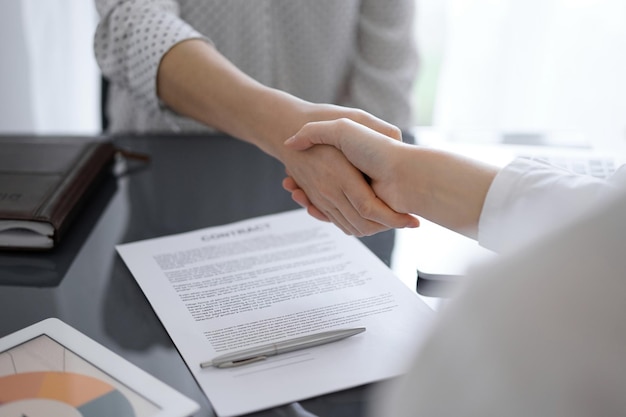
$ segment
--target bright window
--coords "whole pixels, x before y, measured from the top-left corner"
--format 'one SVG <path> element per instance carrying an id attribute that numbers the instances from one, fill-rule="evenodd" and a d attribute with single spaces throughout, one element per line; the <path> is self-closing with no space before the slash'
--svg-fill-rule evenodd
<path id="1" fill-rule="evenodd" d="M 476 129 L 531 130 L 572 129 L 579 130 L 592 142 L 607 143 L 624 142 L 626 137 L 626 4 L 623 0 L 417 0 L 417 19 L 416 32 L 422 57 L 422 68 L 416 90 L 417 124 L 438 126 L 447 129 Z"/>

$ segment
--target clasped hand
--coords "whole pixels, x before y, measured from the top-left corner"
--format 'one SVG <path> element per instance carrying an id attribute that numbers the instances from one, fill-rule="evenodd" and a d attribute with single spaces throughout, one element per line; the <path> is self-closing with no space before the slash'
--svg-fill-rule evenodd
<path id="1" fill-rule="evenodd" d="M 358 236 L 370 235 L 393 228 L 418 227 L 419 220 L 404 210 L 400 190 L 396 185 L 397 170 L 388 145 L 402 145 L 400 130 L 390 130 L 384 125 L 385 134 L 380 133 L 375 121 L 370 123 L 371 128 L 364 123 L 344 118 L 333 120 L 308 123 L 284 144 L 292 152 L 291 158 L 294 163 L 288 166 L 288 175 L 283 182 L 283 187 L 292 194 L 292 199 L 307 210 L 309 214 L 320 220 L 331 221 L 347 234 Z M 317 175 L 306 175 L 306 170 L 315 169 Z M 313 166 L 305 161 L 324 161 Z M 314 181 L 304 181 L 299 178 L 310 178 Z"/>

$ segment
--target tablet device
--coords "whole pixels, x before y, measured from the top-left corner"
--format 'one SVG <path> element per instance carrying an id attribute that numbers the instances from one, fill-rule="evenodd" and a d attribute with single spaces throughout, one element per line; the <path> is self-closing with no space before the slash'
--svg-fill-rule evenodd
<path id="1" fill-rule="evenodd" d="M 193 401 L 65 323 L 55 318 L 49 318 L 0 339 L 0 415 L 10 417 L 28 416 L 32 417 L 53 415 L 95 417 L 113 416 L 120 417 L 187 417 L 198 410 L 199 406 Z"/>

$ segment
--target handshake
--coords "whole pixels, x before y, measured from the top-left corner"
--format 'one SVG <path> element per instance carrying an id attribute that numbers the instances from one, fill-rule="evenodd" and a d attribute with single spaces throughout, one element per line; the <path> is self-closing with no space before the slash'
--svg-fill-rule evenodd
<path id="1" fill-rule="evenodd" d="M 348 234 L 359 236 L 369 235 L 393 228 L 418 227 L 420 216 L 471 237 L 476 238 L 478 222 L 486 194 L 498 170 L 494 167 L 447 152 L 422 147 L 402 142 L 400 131 L 396 129 L 386 134 L 346 118 L 334 120 L 311 122 L 304 125 L 296 134 L 285 141 L 284 146 L 291 150 L 304 153 L 315 152 L 316 148 L 333 147 L 341 153 L 354 169 L 360 171 L 362 175 L 350 177 L 337 172 L 337 181 L 320 185 L 311 196 L 297 181 L 288 169 L 283 188 L 290 192 L 294 201 L 306 208 L 310 215 L 320 220 L 331 221 Z M 347 178 L 355 178 L 354 183 L 348 183 Z"/>

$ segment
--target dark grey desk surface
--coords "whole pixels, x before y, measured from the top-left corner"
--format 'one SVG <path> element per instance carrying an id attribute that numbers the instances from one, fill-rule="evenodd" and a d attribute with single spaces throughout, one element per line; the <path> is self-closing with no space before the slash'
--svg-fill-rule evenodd
<path id="1" fill-rule="evenodd" d="M 197 416 L 213 416 L 209 401 L 197 385 L 139 287 L 113 248 L 116 244 L 171 234 L 298 208 L 281 186 L 284 170 L 280 163 L 248 144 L 223 136 L 163 136 L 117 137 L 114 141 L 122 147 L 151 155 L 151 163 L 136 167 L 123 177 L 109 179 L 88 202 L 59 247 L 50 253 L 0 253 L 0 337 L 48 317 L 59 318 L 196 401 L 203 407 Z M 293 416 L 346 417 L 364 415 L 368 387 L 360 387 L 255 414 L 265 416 Z M 395 233 L 391 231 L 363 239 L 364 243 L 387 264 L 391 262 Z"/>

